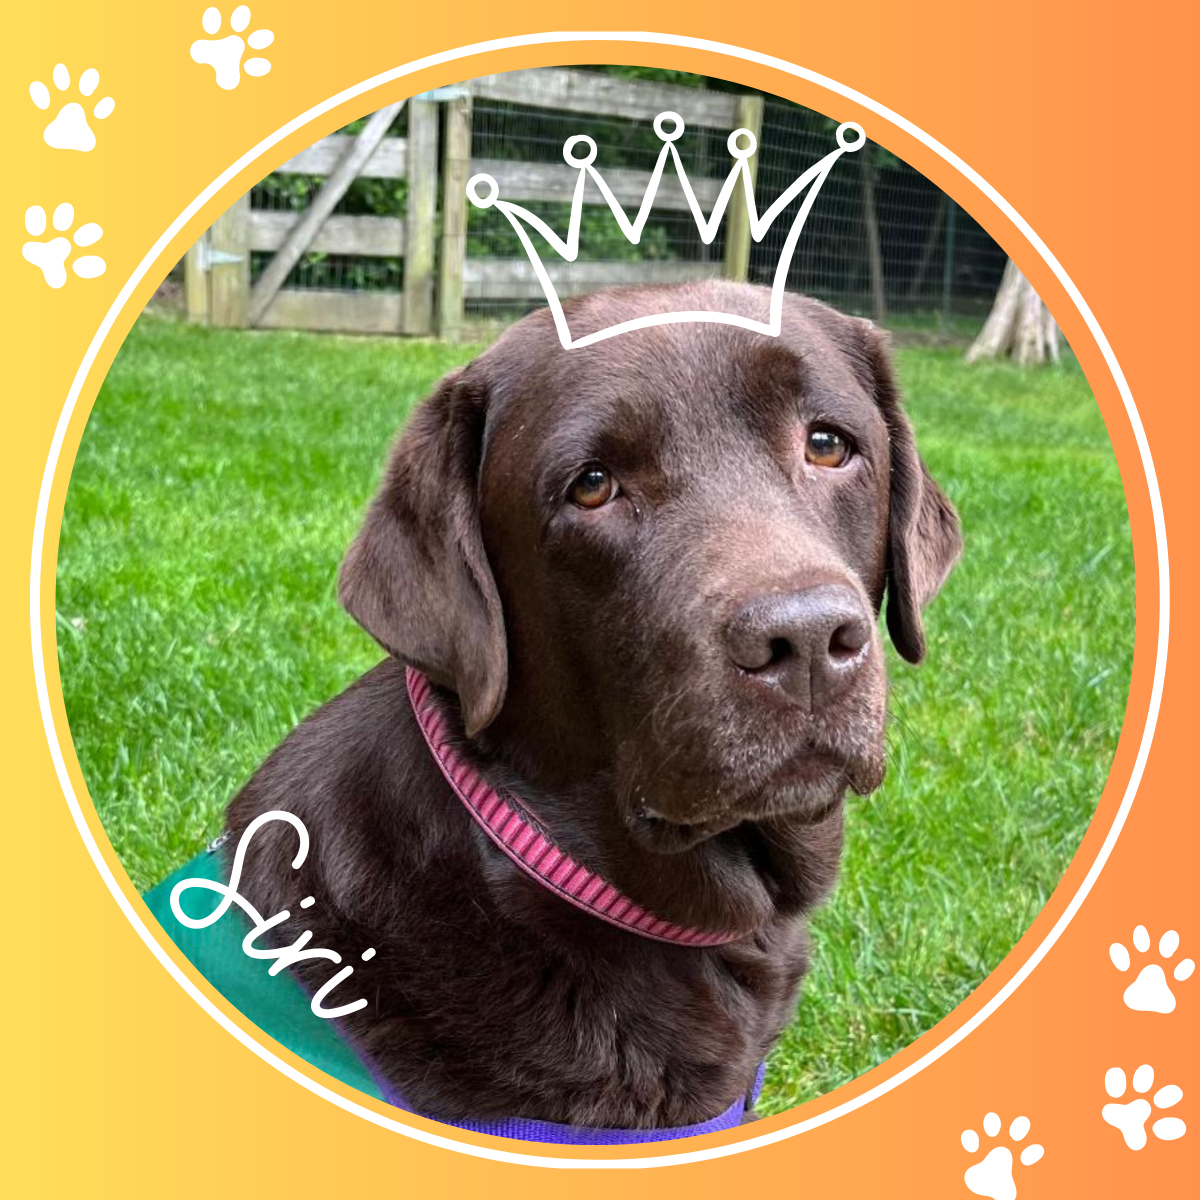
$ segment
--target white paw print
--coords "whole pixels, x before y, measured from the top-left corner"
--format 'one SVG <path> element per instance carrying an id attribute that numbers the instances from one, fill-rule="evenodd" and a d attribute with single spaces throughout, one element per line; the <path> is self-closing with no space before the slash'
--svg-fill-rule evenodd
<path id="1" fill-rule="evenodd" d="M 47 241 L 27 241 L 22 248 L 23 257 L 41 270 L 48 285 L 56 289 L 62 287 L 67 278 L 65 266 L 73 247 L 66 236 L 59 236 Z M 94 278 L 104 273 L 106 265 L 103 259 L 94 255 L 86 255 L 74 259 L 71 264 L 76 275 L 82 278 Z M 46 212 L 37 205 L 28 208 L 25 215 L 25 226 L 31 238 L 39 238 L 46 230 Z M 74 222 L 74 209 L 70 203 L 62 203 L 55 209 L 52 219 L 53 228 L 63 234 L 70 230 Z M 87 247 L 98 241 L 102 235 L 102 228 L 96 223 L 87 223 L 76 229 L 73 240 L 76 246 Z"/>
<path id="2" fill-rule="evenodd" d="M 997 1145 L 981 1160 L 968 1168 L 964 1175 L 964 1182 L 972 1193 L 995 1200 L 1015 1200 L 1017 1191 L 1013 1175 L 1013 1153 L 1007 1146 Z M 1024 1115 L 1013 1120 L 1009 1128 L 1009 1137 L 1013 1143 L 1020 1143 L 1030 1131 L 1030 1121 Z M 1028 1166 L 1040 1161 L 1045 1151 L 1040 1143 L 1027 1145 L 1020 1153 L 1020 1164 Z M 995 1139 L 1001 1128 L 1001 1118 L 994 1112 L 990 1112 L 982 1119 L 985 1136 Z M 961 1134 L 961 1144 L 970 1153 L 975 1154 L 981 1145 L 979 1135 L 971 1128 Z"/>
<path id="3" fill-rule="evenodd" d="M 217 85 L 228 91 L 239 86 L 241 69 L 251 76 L 259 77 L 267 74 L 271 68 L 269 60 L 259 57 L 250 58 L 243 65 L 241 60 L 247 44 L 254 50 L 261 50 L 273 44 L 274 34 L 269 30 L 261 29 L 251 32 L 245 42 L 240 35 L 249 25 L 251 18 L 250 9 L 245 5 L 239 5 L 230 18 L 232 33 L 222 39 L 199 39 L 192 44 L 190 54 L 195 62 L 212 66 L 215 72 Z M 216 7 L 208 7 L 203 14 L 202 25 L 206 34 L 215 35 L 220 31 L 222 20 L 220 11 Z"/>
<path id="4" fill-rule="evenodd" d="M 96 137 L 88 122 L 83 106 L 76 101 L 65 103 L 44 131 L 43 136 L 47 144 L 55 148 L 89 151 L 96 146 Z M 87 68 L 79 78 L 77 90 L 84 99 L 90 98 L 99 85 L 99 75 L 95 68 Z M 29 95 L 38 109 L 47 110 L 51 104 L 51 95 L 46 85 L 38 80 L 29 85 Z M 54 67 L 52 79 L 57 92 L 66 92 L 72 83 L 66 64 L 60 63 Z M 105 96 L 95 105 L 92 115 L 96 120 L 103 120 L 111 114 L 115 106 L 113 98 Z"/>
<path id="5" fill-rule="evenodd" d="M 1104 1121 L 1120 1130 L 1128 1147 L 1133 1150 L 1139 1150 L 1147 1144 L 1146 1123 L 1154 1109 L 1170 1108 L 1182 1099 L 1182 1090 L 1174 1084 L 1161 1087 L 1153 1096 L 1153 1104 L 1142 1096 L 1127 1103 L 1109 1103 L 1103 1107 L 1102 1114 Z M 1155 1121 L 1152 1127 L 1153 1134 L 1160 1140 L 1169 1141 L 1182 1137 L 1186 1131 L 1186 1125 L 1180 1118 L 1164 1117 Z M 1126 1075 L 1120 1067 L 1114 1067 L 1107 1071 L 1105 1078 L 1105 1089 L 1115 1102 L 1125 1095 L 1127 1086 Z M 1134 1073 L 1132 1082 L 1134 1091 L 1141 1094 L 1149 1092 L 1154 1082 L 1154 1070 L 1149 1064 L 1143 1064 Z"/>
<path id="6" fill-rule="evenodd" d="M 1132 1010 L 1170 1013 L 1176 1008 L 1176 999 L 1167 982 L 1164 968 L 1156 963 L 1145 965 L 1124 994 L 1124 1003 Z M 1131 960 L 1129 952 L 1123 943 L 1115 942 L 1110 947 L 1109 956 L 1119 971 L 1124 972 L 1130 970 Z M 1178 948 L 1180 940 L 1176 931 L 1170 930 L 1162 935 L 1158 947 L 1159 956 L 1165 960 L 1171 959 Z M 1134 947 L 1142 955 L 1150 949 L 1150 937 L 1145 926 L 1139 925 L 1133 932 Z M 1195 965 L 1193 959 L 1185 958 L 1176 965 L 1172 973 L 1176 981 L 1183 982 L 1192 975 Z"/>

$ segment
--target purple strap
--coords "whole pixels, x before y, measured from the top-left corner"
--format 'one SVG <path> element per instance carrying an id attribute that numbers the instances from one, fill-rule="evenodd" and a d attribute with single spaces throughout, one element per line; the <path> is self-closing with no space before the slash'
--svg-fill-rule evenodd
<path id="1" fill-rule="evenodd" d="M 667 1141 L 725 1131 L 738 1127 L 747 1112 L 753 1109 L 762 1091 L 766 1065 L 765 1061 L 758 1066 L 752 1087 L 718 1116 L 693 1125 L 647 1130 L 623 1130 L 608 1128 L 577 1126 L 525 1118 L 511 1118 L 483 1121 L 467 1120 L 438 1122 L 450 1126 L 485 1135 L 535 1142 L 571 1145 L 621 1145 Z M 359 1042 L 341 1020 L 334 1020 L 334 1024 L 347 1044 L 361 1060 L 375 1082 L 385 1102 L 407 1112 L 423 1116 L 405 1100 L 401 1092 L 384 1077 Z M 312 992 L 298 976 L 294 976 L 304 992 L 311 996 Z"/>
<path id="2" fill-rule="evenodd" d="M 621 1145 L 666 1141 L 730 1130 L 740 1125 L 746 1112 L 753 1108 L 761 1091 L 765 1070 L 765 1062 L 757 1070 L 754 1084 L 749 1094 L 738 1098 L 731 1106 L 715 1118 L 692 1125 L 662 1129 L 637 1130 L 585 1127 L 524 1118 L 510 1118 L 487 1121 L 445 1121 L 441 1123 L 469 1131 L 486 1135 L 527 1141 L 571 1145 Z M 372 1068 L 372 1073 L 387 1102 L 407 1112 L 416 1112 L 391 1085 Z"/>

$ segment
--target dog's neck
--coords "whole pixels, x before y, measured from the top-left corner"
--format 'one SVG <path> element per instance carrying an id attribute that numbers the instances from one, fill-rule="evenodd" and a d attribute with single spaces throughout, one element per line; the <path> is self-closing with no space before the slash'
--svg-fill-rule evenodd
<path id="1" fill-rule="evenodd" d="M 561 884 L 569 883 L 574 893 L 561 897 L 583 909 L 597 896 L 607 902 L 614 888 L 647 916 L 636 931 L 663 941 L 709 947 L 751 935 L 775 920 L 804 914 L 828 894 L 835 880 L 842 842 L 842 805 L 838 801 L 816 819 L 784 816 L 743 823 L 707 837 L 692 829 L 648 843 L 612 804 L 612 783 L 603 772 L 553 792 L 538 787 L 519 766 L 526 758 L 488 736 L 466 739 L 453 695 L 436 691 L 418 672 L 408 671 L 410 698 L 424 738 L 448 783 L 490 839 L 525 873 L 537 879 L 547 859 L 530 863 L 524 855 L 539 832 L 580 868 L 580 874 L 538 880 L 562 895 Z M 473 786 L 474 779 L 486 779 L 491 795 L 513 797 L 514 819 Z M 520 821 L 535 813 L 533 834 L 524 834 Z M 625 914 L 619 902 L 607 907 Z"/>

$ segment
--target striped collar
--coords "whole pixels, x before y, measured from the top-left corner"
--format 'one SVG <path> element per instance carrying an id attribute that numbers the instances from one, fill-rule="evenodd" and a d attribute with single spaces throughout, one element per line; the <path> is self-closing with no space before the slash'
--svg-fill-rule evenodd
<path id="1" fill-rule="evenodd" d="M 712 932 L 682 926 L 661 918 L 643 908 L 598 873 L 578 862 L 556 844 L 525 803 L 494 789 L 452 746 L 453 728 L 427 677 L 410 666 L 406 668 L 407 691 L 419 728 L 443 776 L 480 827 L 511 861 L 534 880 L 572 905 L 612 925 L 653 940 L 689 947 L 712 947 L 737 940 L 744 935 L 737 932 Z"/>

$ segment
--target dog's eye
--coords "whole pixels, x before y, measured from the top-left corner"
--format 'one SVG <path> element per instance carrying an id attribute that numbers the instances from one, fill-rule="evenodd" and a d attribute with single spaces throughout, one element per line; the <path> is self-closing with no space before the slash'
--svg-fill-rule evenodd
<path id="1" fill-rule="evenodd" d="M 569 493 L 571 501 L 578 506 L 587 509 L 596 509 L 606 504 L 614 498 L 618 491 L 617 483 L 604 467 L 593 465 L 584 470 L 573 483 Z"/>
<path id="2" fill-rule="evenodd" d="M 806 460 L 813 465 L 829 468 L 843 467 L 850 455 L 850 446 L 848 440 L 838 433 L 828 428 L 815 427 L 809 431 L 806 442 L 805 452 Z"/>

